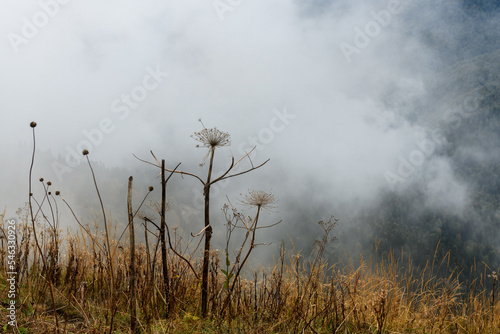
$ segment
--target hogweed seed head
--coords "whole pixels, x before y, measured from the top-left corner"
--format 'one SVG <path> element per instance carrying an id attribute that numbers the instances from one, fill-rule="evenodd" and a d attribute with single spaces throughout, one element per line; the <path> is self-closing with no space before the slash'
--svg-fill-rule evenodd
<path id="1" fill-rule="evenodd" d="M 228 133 L 221 131 L 216 128 L 209 129 L 205 128 L 198 132 L 196 132 L 191 136 L 196 140 L 203 144 L 201 145 L 197 144 L 197 147 L 203 147 L 210 148 L 221 147 L 230 145 L 230 136 Z"/>
<path id="2" fill-rule="evenodd" d="M 263 191 L 252 190 L 245 195 L 243 197 L 242 203 L 249 206 L 256 206 L 261 208 L 272 209 L 277 206 L 274 205 L 277 201 L 276 197 L 271 193 L 267 193 Z"/>
<path id="3" fill-rule="evenodd" d="M 199 120 L 202 124 L 204 128 L 200 131 L 194 133 L 191 137 L 198 141 L 202 143 L 202 145 L 199 144 L 195 147 L 204 147 L 209 149 L 200 166 L 201 167 L 204 165 L 211 152 L 217 147 L 230 146 L 230 134 L 221 131 L 216 128 L 207 129 L 200 120 Z"/>

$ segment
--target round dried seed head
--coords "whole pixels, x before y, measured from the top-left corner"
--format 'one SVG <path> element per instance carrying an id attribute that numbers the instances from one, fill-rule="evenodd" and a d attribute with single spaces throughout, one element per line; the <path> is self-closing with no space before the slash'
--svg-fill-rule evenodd
<path id="1" fill-rule="evenodd" d="M 210 148 L 221 147 L 230 145 L 230 136 L 228 133 L 221 131 L 216 128 L 209 129 L 205 128 L 199 132 L 195 132 L 192 136 L 195 140 L 199 141 L 202 145 L 197 144 L 197 147 L 205 147 Z"/>
<path id="2" fill-rule="evenodd" d="M 33 121 L 30 123 L 30 127 L 32 128 L 35 128 L 37 125 L 37 123 Z"/>
<path id="3" fill-rule="evenodd" d="M 154 190 L 154 187 L 153 186 L 149 186 L 148 189 L 150 192 Z"/>
<path id="4" fill-rule="evenodd" d="M 276 197 L 273 194 L 262 191 L 251 190 L 245 195 L 243 197 L 242 203 L 249 206 L 255 206 L 263 208 L 270 209 L 277 207 L 274 205 L 277 201 Z"/>
<path id="5" fill-rule="evenodd" d="M 85 156 L 89 154 L 89 151 L 86 149 L 85 148 L 82 152 L 83 155 Z"/>

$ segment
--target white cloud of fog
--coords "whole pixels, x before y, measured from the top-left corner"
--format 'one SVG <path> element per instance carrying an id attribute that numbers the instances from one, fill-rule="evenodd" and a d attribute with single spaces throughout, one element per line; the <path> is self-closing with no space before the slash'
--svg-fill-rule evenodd
<path id="1" fill-rule="evenodd" d="M 468 202 L 468 189 L 466 184 L 456 180 L 453 176 L 454 174 L 450 167 L 449 162 L 442 158 L 435 158 L 430 161 L 426 170 L 427 172 L 423 177 L 425 178 L 422 183 L 426 185 L 424 192 L 427 206 L 430 208 L 443 211 L 448 214 L 461 215 Z"/>
<path id="2" fill-rule="evenodd" d="M 238 145 L 268 126 L 274 110 L 286 108 L 295 118 L 258 154 L 259 159 L 271 158 L 271 165 L 258 173 L 286 173 L 299 179 L 305 175 L 323 180 L 325 194 L 335 200 L 347 201 L 351 198 L 370 200 L 380 188 L 388 186 L 383 173 L 397 168 L 399 155 L 408 155 L 413 149 L 423 125 L 411 124 L 402 117 L 401 103 L 426 97 L 424 78 L 430 70 L 433 54 L 414 36 L 405 34 L 403 14 L 393 15 L 390 23 L 348 64 L 339 47 L 340 42 L 353 43 L 354 27 L 363 27 L 373 19 L 371 11 L 385 10 L 390 2 L 378 1 L 335 2 L 314 8 L 297 1 L 245 1 L 220 20 L 211 2 L 187 1 L 70 1 L 16 54 L 6 37 L 9 32 L 20 34 L 23 16 L 29 18 L 40 9 L 38 1 L 20 3 L 10 0 L 2 3 L 0 13 L 2 79 L 0 83 L 0 108 L 4 120 L 0 134 L 3 155 L 9 162 L 3 163 L 1 203 L 6 202 L 11 213 L 24 203 L 31 137 L 29 121 L 37 120 L 37 143 L 40 150 L 49 150 L 54 157 L 67 154 L 67 146 L 74 148 L 85 138 L 81 131 L 97 128 L 102 119 L 109 118 L 115 127 L 92 152 L 92 158 L 109 166 L 138 166 L 131 153 L 147 156 L 150 149 L 173 161 L 192 161 L 195 144 L 188 136 L 201 128 L 197 120 L 201 117 L 207 127 L 215 126 L 231 133 L 233 140 L 232 153 L 239 156 Z M 170 73 L 123 121 L 112 110 L 112 102 L 142 83 L 148 66 Z M 429 195 L 437 197 L 458 187 L 445 160 L 434 166 L 437 175 L 428 185 Z M 51 165 L 37 166 L 36 178 L 44 175 L 55 179 Z M 396 107 L 387 106 L 381 99 L 392 93 L 398 102 Z M 288 184 L 272 184 L 273 189 L 287 189 Z M 464 203 L 465 194 L 457 200 Z"/>

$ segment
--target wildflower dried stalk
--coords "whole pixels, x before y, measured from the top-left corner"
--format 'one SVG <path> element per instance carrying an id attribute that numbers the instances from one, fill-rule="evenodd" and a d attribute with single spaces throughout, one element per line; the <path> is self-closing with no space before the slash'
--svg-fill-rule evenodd
<path id="1" fill-rule="evenodd" d="M 206 317 L 208 312 L 208 274 L 210 258 L 210 250 L 212 231 L 212 227 L 210 224 L 210 190 L 212 185 L 222 180 L 245 174 L 261 167 L 269 161 L 269 159 L 260 165 L 256 166 L 250 161 L 252 167 L 241 172 L 230 174 L 233 170 L 243 159 L 248 158 L 251 153 L 255 148 L 253 149 L 236 162 L 233 156 L 229 168 L 220 176 L 213 179 L 213 166 L 215 151 L 216 148 L 230 145 L 230 135 L 216 128 L 208 129 L 204 126 L 202 130 L 193 134 L 192 137 L 202 144 L 196 147 L 204 147 L 209 149 L 207 155 L 204 157 L 202 166 L 210 156 L 207 176 L 205 180 L 195 174 L 187 172 L 164 168 L 152 152 L 151 153 L 156 161 L 156 164 L 140 159 L 139 160 L 160 168 L 171 173 L 176 173 L 193 177 L 202 183 L 203 187 L 204 205 L 204 226 L 205 240 L 203 262 L 202 268 L 201 301 L 201 313 L 202 317 Z"/>

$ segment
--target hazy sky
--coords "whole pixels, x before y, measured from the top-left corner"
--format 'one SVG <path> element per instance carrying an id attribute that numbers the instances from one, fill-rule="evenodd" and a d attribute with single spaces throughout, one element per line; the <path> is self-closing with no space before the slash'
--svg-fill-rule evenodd
<path id="1" fill-rule="evenodd" d="M 265 190 L 273 190 L 284 204 L 288 197 L 317 191 L 322 200 L 329 197 L 333 203 L 370 200 L 381 189 L 395 182 L 401 188 L 425 169 L 429 202 L 435 205 L 445 192 L 456 195 L 446 206 L 453 208 L 467 200 L 467 187 L 454 179 L 447 161 L 432 154 L 443 143 L 433 121 L 409 122 L 405 115 L 414 102 L 424 100 L 428 93 L 426 83 L 436 62 L 434 53 L 421 42 L 418 35 L 408 35 L 406 24 L 414 3 L 409 1 L 318 1 L 266 0 L 176 1 L 142 0 L 81 1 L 55 0 L 26 1 L 4 0 L 0 6 L 0 56 L 1 68 L 0 93 L 2 166 L 0 206 L 7 205 L 8 217 L 27 200 L 27 179 L 32 141 L 29 122 L 37 121 L 37 148 L 52 157 L 53 163 L 35 166 L 34 180 L 44 176 L 63 190 L 78 163 L 72 155 L 90 142 L 91 160 L 107 165 L 135 168 L 142 166 L 131 154 L 148 158 L 150 148 L 173 165 L 182 160 L 186 169 L 196 170 L 192 162 L 200 162 L 205 154 L 189 136 L 200 129 L 199 117 L 207 127 L 217 127 L 232 134 L 232 146 L 221 150 L 220 157 L 241 156 L 244 150 L 257 145 L 256 163 L 272 158 L 270 164 L 257 173 L 266 174 Z M 438 9 L 420 15 L 433 24 L 443 24 Z M 255 179 L 250 176 L 244 188 L 251 188 Z M 443 117 L 443 113 L 433 115 L 436 121 Z M 342 218 L 345 213 L 331 212 Z"/>

